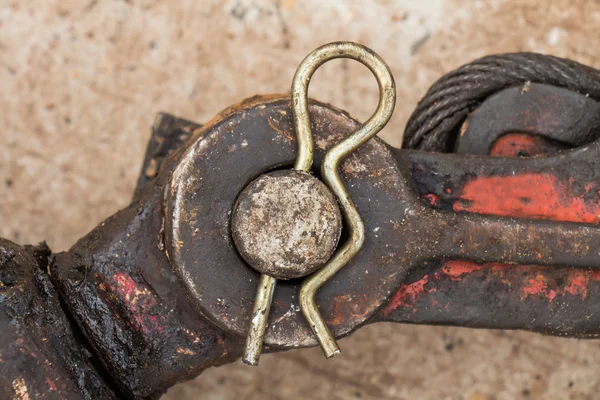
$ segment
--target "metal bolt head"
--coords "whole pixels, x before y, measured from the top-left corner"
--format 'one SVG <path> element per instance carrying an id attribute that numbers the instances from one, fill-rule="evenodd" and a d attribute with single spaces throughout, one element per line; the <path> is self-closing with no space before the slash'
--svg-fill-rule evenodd
<path id="1" fill-rule="evenodd" d="M 334 196 L 324 183 L 307 173 L 295 170 L 282 170 L 265 174 L 250 183 L 241 193 L 234 207 L 232 218 L 232 236 L 238 251 L 247 263 L 259 272 L 280 279 L 295 279 L 309 274 L 320 268 L 332 255 L 337 245 L 341 233 L 342 219 L 338 205 Z"/>

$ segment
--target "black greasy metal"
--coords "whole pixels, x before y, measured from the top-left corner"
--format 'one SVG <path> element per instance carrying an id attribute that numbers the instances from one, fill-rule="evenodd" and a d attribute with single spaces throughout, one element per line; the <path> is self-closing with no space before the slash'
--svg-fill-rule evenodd
<path id="1" fill-rule="evenodd" d="M 164 216 L 161 210 L 165 182 L 158 180 L 153 184 L 144 185 L 139 191 L 133 204 L 109 218 L 80 240 L 67 252 L 51 255 L 49 270 L 52 281 L 73 318 L 100 360 L 127 398 L 155 399 L 176 382 L 192 378 L 208 367 L 232 361 L 240 356 L 243 339 L 231 337 L 208 322 L 191 309 L 189 301 L 173 272 L 162 243 Z"/>
<path id="2" fill-rule="evenodd" d="M 99 399 L 117 399 L 119 394 L 111 384 L 111 378 L 106 374 L 100 373 L 98 360 L 85 343 L 77 329 L 71 322 L 61 306 L 58 296 L 46 273 L 47 261 L 50 251 L 45 244 L 35 247 L 28 246 L 22 247 L 0 238 L 0 399 Z"/>
<path id="3" fill-rule="evenodd" d="M 581 146 L 592 142 L 600 133 L 600 103 L 585 95 L 566 89 L 543 84 L 527 83 L 527 84 L 503 90 L 490 97 L 475 111 L 469 115 L 462 128 L 455 146 L 455 152 L 461 154 L 472 154 L 487 155 L 497 139 L 508 133 L 522 133 L 542 137 L 554 144 L 555 149 Z"/>
<path id="4" fill-rule="evenodd" d="M 0 398 L 79 399 L 106 399 L 117 398 L 156 399 L 174 383 L 192 378 L 208 367 L 230 362 L 241 356 L 244 338 L 233 338 L 198 316 L 191 308 L 174 275 L 161 245 L 163 215 L 161 211 L 162 183 L 141 183 L 133 204 L 102 223 L 67 252 L 51 255 L 47 248 L 22 247 L 0 239 L 0 317 L 3 327 L 0 333 Z M 161 114 L 152 134 L 168 142 L 198 128 L 197 124 Z"/>
<path id="5" fill-rule="evenodd" d="M 138 188 L 155 178 L 163 161 L 168 155 L 181 146 L 192 135 L 194 130 L 199 129 L 201 125 L 164 113 L 159 113 L 156 117 L 148 144 L 143 164 L 137 185 Z"/>
<path id="6" fill-rule="evenodd" d="M 165 245 L 174 270 L 187 291 L 198 312 L 220 328 L 243 338 L 248 330 L 259 274 L 247 265 L 237 252 L 230 233 L 230 217 L 237 197 L 248 183 L 267 171 L 280 168 L 289 169 L 294 163 L 297 147 L 289 97 L 278 97 L 270 99 L 251 99 L 223 115 L 213 124 L 206 124 L 186 150 L 180 154 L 171 176 L 169 189 L 165 194 L 166 203 Z M 350 194 L 361 211 L 368 231 L 374 233 L 367 236 L 363 249 L 348 265 L 320 290 L 317 296 L 321 311 L 334 334 L 339 337 L 354 330 L 373 316 L 398 285 L 406 271 L 394 261 L 397 254 L 404 253 L 405 243 L 397 241 L 393 233 L 397 225 L 402 223 L 402 214 L 397 211 L 409 194 L 388 147 L 379 140 L 373 140 L 363 146 L 342 164 L 341 175 Z M 300 279 L 278 282 L 270 315 L 270 325 L 265 334 L 266 345 L 284 348 L 315 345 L 316 340 L 299 307 Z M 358 128 L 359 124 L 341 112 L 319 103 L 313 103 L 310 110 L 316 146 L 314 168 L 318 171 L 326 150 Z"/>

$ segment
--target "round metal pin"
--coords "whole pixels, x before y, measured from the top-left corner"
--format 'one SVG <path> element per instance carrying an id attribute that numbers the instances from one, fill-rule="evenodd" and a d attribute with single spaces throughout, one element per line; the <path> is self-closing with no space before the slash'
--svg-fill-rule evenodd
<path id="1" fill-rule="evenodd" d="M 248 264 L 258 271 L 278 279 L 292 279 L 306 276 L 319 268 L 331 257 L 338 243 L 342 226 L 342 217 L 334 195 L 323 183 L 309 173 L 293 170 L 281 170 L 262 175 L 247 186 L 237 200 L 232 217 L 232 236 L 237 249 Z"/>

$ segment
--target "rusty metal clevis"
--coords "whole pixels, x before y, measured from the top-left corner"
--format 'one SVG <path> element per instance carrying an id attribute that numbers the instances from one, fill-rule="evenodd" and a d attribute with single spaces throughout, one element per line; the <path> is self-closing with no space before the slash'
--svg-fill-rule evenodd
<path id="1" fill-rule="evenodd" d="M 23 247 L 0 238 L 0 393 L 4 399 L 26 394 L 34 398 L 156 398 L 176 382 L 192 378 L 207 368 L 238 360 L 257 365 L 260 353 L 320 345 L 327 358 L 340 352 L 336 340 L 369 323 L 383 321 L 521 330 L 587 339 L 600 336 L 600 144 L 600 84 L 595 72 L 570 61 L 529 54 L 491 56 L 457 69 L 433 85 L 407 124 L 407 146 L 421 150 L 392 148 L 374 136 L 385 126 L 395 107 L 395 87 L 391 71 L 379 56 L 364 46 L 343 41 L 319 47 L 301 63 L 292 82 L 292 96 L 255 96 L 229 108 L 204 125 L 160 113 L 156 120 L 133 203 L 100 224 L 67 252 L 53 253 L 44 245 Z M 381 96 L 375 114 L 364 125 L 332 106 L 308 99 L 308 85 L 315 70 L 329 59 L 352 58 L 366 65 L 376 76 Z M 492 72 L 496 79 L 480 78 Z"/>

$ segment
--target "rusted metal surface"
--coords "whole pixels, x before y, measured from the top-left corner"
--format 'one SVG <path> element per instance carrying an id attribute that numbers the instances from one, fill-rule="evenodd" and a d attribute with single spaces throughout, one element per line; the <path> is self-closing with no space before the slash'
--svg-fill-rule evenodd
<path id="1" fill-rule="evenodd" d="M 201 125 L 164 113 L 159 113 L 156 117 L 152 128 L 151 137 L 149 141 L 137 185 L 138 188 L 142 186 L 156 177 L 164 159 L 174 151 L 182 146 L 184 142 L 190 138 L 195 130 L 201 128 Z"/>
<path id="2" fill-rule="evenodd" d="M 258 283 L 258 273 L 249 267 L 236 251 L 230 233 L 230 217 L 236 198 L 248 183 L 266 171 L 293 166 L 296 155 L 296 143 L 289 97 L 251 99 L 225 113 L 214 123 L 207 123 L 194 139 L 193 143 L 180 155 L 181 161 L 173 166 L 170 188 L 166 193 L 166 215 L 172 216 L 165 224 L 166 248 L 174 269 L 187 289 L 197 311 L 219 327 L 237 336 L 244 337 L 252 314 L 252 306 Z M 397 204 L 397 199 L 406 199 L 407 188 L 401 183 L 403 179 L 388 147 L 380 140 L 371 140 L 341 164 L 341 176 L 359 210 L 367 210 L 364 218 L 368 233 L 363 250 L 330 282 L 316 296 L 322 312 L 336 336 L 347 334 L 368 320 L 383 304 L 399 283 L 392 279 L 382 279 L 385 273 L 400 278 L 403 269 L 392 262 L 394 255 L 401 252 L 404 244 L 395 241 L 392 232 L 401 219 L 396 210 L 383 204 Z M 316 341 L 299 308 L 298 296 L 300 280 L 281 282 L 276 289 L 265 344 L 282 348 L 315 345 Z M 358 128 L 359 124 L 341 112 L 316 102 L 311 105 L 310 112 L 316 147 L 314 168 L 318 170 L 326 150 Z"/>
<path id="3" fill-rule="evenodd" d="M 391 320 L 403 322 L 459 325 L 479 328 L 524 329 L 548 334 L 588 338 L 599 337 L 600 307 L 595 296 L 599 286 L 598 261 L 588 260 L 588 268 L 573 269 L 567 261 L 563 266 L 520 265 L 496 263 L 479 263 L 457 259 L 453 260 L 435 260 L 424 264 L 421 270 L 414 270 L 376 320 Z M 497 159 L 488 159 L 492 166 L 486 171 L 476 165 L 461 169 L 459 173 L 445 173 L 437 169 L 445 161 L 430 163 L 413 154 L 414 182 L 421 199 L 431 207 L 454 211 L 530 219 L 559 221 L 597 225 L 600 221 L 600 177 L 596 161 L 599 151 L 597 142 L 583 149 L 566 151 L 559 155 L 526 163 L 529 168 L 505 168 L 522 162 Z M 474 112 L 467 130 L 477 127 L 496 139 L 488 143 L 490 156 L 519 157 L 540 156 L 565 149 L 570 146 L 551 140 L 556 137 L 555 126 L 547 121 L 560 122 L 564 129 L 561 134 L 564 142 L 571 143 L 581 134 L 574 127 L 595 134 L 594 115 L 585 117 L 592 127 L 576 127 L 581 119 L 581 109 L 573 113 L 573 104 L 585 104 L 586 109 L 597 109 L 597 102 L 577 93 L 566 94 L 557 88 L 558 95 L 550 95 L 545 101 L 546 108 L 536 105 L 539 111 L 535 121 L 541 122 L 534 131 L 540 136 L 521 133 L 505 133 L 526 126 L 526 122 L 512 113 L 502 114 L 498 111 L 496 120 L 488 120 L 487 113 Z M 515 99 L 514 90 L 509 90 L 495 96 L 494 103 L 511 102 Z M 555 113 L 565 97 L 575 101 L 560 116 Z M 459 140 L 476 141 L 484 132 L 474 132 L 462 135 Z M 519 117 L 531 123 L 531 114 L 524 113 Z M 573 259 L 579 258 L 579 251 L 573 251 Z M 504 110 L 515 110 L 511 105 Z"/>
<path id="4" fill-rule="evenodd" d="M 554 157 L 512 160 L 474 158 L 460 167 L 451 163 L 454 158 L 413 152 L 410 163 L 415 171 L 414 182 L 422 200 L 430 207 L 468 217 L 477 214 L 489 215 L 488 223 L 502 220 L 495 215 L 523 218 L 504 220 L 516 222 L 520 226 L 517 230 L 501 229 L 483 239 L 468 225 L 459 225 L 468 235 L 440 226 L 450 240 L 455 239 L 456 251 L 449 251 L 445 257 L 423 262 L 420 268 L 414 270 L 377 319 L 419 323 L 448 324 L 484 328 L 522 329 L 551 334 L 585 337 L 595 337 L 599 334 L 600 314 L 593 293 L 597 292 L 600 242 L 586 242 L 596 232 L 600 207 L 600 177 L 598 168 L 593 167 L 599 154 L 597 144 L 585 149 L 568 151 Z M 566 222 L 560 230 L 549 236 L 542 234 L 550 220 Z M 521 249 L 510 243 L 516 237 Z M 567 258 L 554 258 L 563 251 Z M 572 248 L 561 246 L 570 241 Z"/>
<path id="5" fill-rule="evenodd" d="M 500 329 L 519 329 L 554 335 L 584 338 L 596 338 L 600 336 L 598 328 L 600 321 L 600 276 L 598 271 L 573 269 L 569 267 L 524 266 L 495 263 L 482 264 L 464 261 L 436 261 L 422 265 L 422 270 L 410 277 L 399 289 L 375 321 L 391 321 L 407 323 L 453 325 L 475 328 Z"/>
<path id="6" fill-rule="evenodd" d="M 392 296 L 387 287 L 400 287 L 409 269 L 418 270 L 423 265 L 439 259 L 451 259 L 481 263 L 510 263 L 550 265 L 592 268 L 598 265 L 597 249 L 600 245 L 598 231 L 584 219 L 574 221 L 582 224 L 561 224 L 550 221 L 567 221 L 554 204 L 551 208 L 554 218 L 549 214 L 540 214 L 536 220 L 522 220 L 496 217 L 503 216 L 528 217 L 514 204 L 515 194 L 505 191 L 491 192 L 490 187 L 502 188 L 495 184 L 469 193 L 493 193 L 490 199 L 505 199 L 504 214 L 497 207 L 486 213 L 464 212 L 466 208 L 479 206 L 477 198 L 467 196 L 469 187 L 483 181 L 506 177 L 506 188 L 515 188 L 515 180 L 525 179 L 531 194 L 543 193 L 544 183 L 549 191 L 555 191 L 554 181 L 562 177 L 567 179 L 568 187 L 586 198 L 592 207 L 587 215 L 593 215 L 594 200 L 590 195 L 595 176 L 584 176 L 595 170 L 596 147 L 589 147 L 546 158 L 507 160 L 484 157 L 430 154 L 414 152 L 397 152 L 398 165 L 386 165 L 388 174 L 381 174 L 381 168 L 352 167 L 351 161 L 341 168 L 348 180 L 361 171 L 360 181 L 348 183 L 350 188 L 360 183 L 362 192 L 356 196 L 364 201 L 359 207 L 368 223 L 372 215 L 393 210 L 395 214 L 385 215 L 392 228 L 381 231 L 381 225 L 369 225 L 372 242 L 367 238 L 364 252 L 372 251 L 369 263 L 348 268 L 351 273 L 362 269 L 363 274 L 350 279 L 340 276 L 339 285 L 346 295 L 322 296 L 321 301 L 331 327 L 348 326 L 350 318 L 355 316 L 366 293 L 371 304 L 384 304 L 374 300 L 374 291 L 384 299 Z M 256 124 L 256 120 L 279 121 L 277 133 L 291 132 L 291 128 L 281 129 L 283 118 L 274 119 L 273 114 L 283 116 L 281 109 L 270 110 L 277 101 L 261 105 L 257 116 L 254 104 L 247 104 L 219 122 L 230 127 L 229 134 L 240 136 L 251 129 L 256 140 L 267 130 L 266 142 L 272 141 L 273 130 Z M 274 313 L 279 313 L 267 334 L 277 331 L 283 348 L 286 338 L 296 345 L 302 339 L 300 325 L 280 325 L 280 316 L 290 313 L 287 302 L 275 301 Z M 394 196 L 366 195 L 365 180 L 374 175 L 381 180 L 380 188 L 394 191 Z M 213 309 L 203 315 L 225 316 L 228 320 L 218 322 L 225 329 L 235 334 L 240 334 L 226 325 L 239 314 L 222 307 L 222 311 Z M 263 163 L 270 168 L 292 164 L 292 153 L 285 159 Z M 379 235 L 388 240 L 385 255 L 372 250 L 373 244 L 383 242 Z M 355 282 L 364 285 L 358 299 L 347 286 Z M 530 204 L 538 211 L 536 199 L 517 196 L 519 201 Z M 366 275 L 372 274 L 375 269 L 377 285 L 367 285 Z M 222 143 L 225 149 L 232 146 L 220 137 L 210 143 Z M 576 213 L 581 213 L 575 207 L 578 202 L 563 205 Z M 324 113 L 312 110 L 317 119 L 315 125 L 325 125 L 318 122 Z M 252 289 L 244 302 L 247 309 L 254 293 Z M 235 311 L 243 307 L 243 301 L 229 307 Z M 212 277 L 202 268 L 204 282 Z M 463 199 L 456 196 L 464 186 L 465 192 Z M 236 294 L 243 291 L 243 286 L 234 286 Z M 563 324 L 562 320 L 556 319 L 546 323 Z M 186 255 L 199 254 L 187 248 Z M 226 293 L 222 299 L 236 299 Z M 587 192 L 577 192 L 578 188 L 587 188 Z M 293 144 L 293 136 L 288 134 L 289 142 Z M 379 200 L 378 209 L 371 204 Z M 241 266 L 240 271 L 253 272 Z M 188 211 L 195 207 L 179 207 Z M 201 296 L 206 303 L 207 292 Z M 231 277 L 233 273 L 228 271 L 224 275 Z M 365 323 L 369 314 L 363 314 Z M 226 237 L 222 230 L 219 238 Z M 242 137 L 240 143 L 250 138 Z M 213 249 L 204 244 L 203 249 Z M 265 148 L 264 153 L 273 154 Z M 290 281 L 292 296 L 294 289 Z M 206 159 L 196 156 L 195 160 Z"/>
<path id="7" fill-rule="evenodd" d="M 281 279 L 289 279 L 300 278 L 313 272 L 324 264 L 331 256 L 337 245 L 341 232 L 342 225 L 341 214 L 334 196 L 321 181 L 307 173 L 293 170 L 281 170 L 262 175 L 243 190 L 236 202 L 231 222 L 233 239 L 239 253 L 250 266 L 262 273 Z"/>
<path id="8" fill-rule="evenodd" d="M 45 249 L 24 248 L 0 241 L 0 317 L 6 327 L 0 333 L 5 344 L 0 347 L 0 393 L 9 399 L 50 388 L 41 398 L 120 397 L 154 399 L 175 383 L 193 377 L 206 368 L 240 358 L 259 276 L 236 251 L 231 235 L 230 217 L 238 195 L 252 180 L 266 172 L 293 165 L 296 147 L 289 97 L 252 98 L 223 113 L 204 127 L 166 116 L 177 124 L 158 124 L 156 135 L 171 137 L 179 130 L 193 133 L 179 148 L 170 147 L 164 160 L 157 161 L 158 174 L 138 188 L 133 204 L 103 222 L 66 252 L 52 255 Z M 393 150 L 378 140 L 370 140 L 342 164 L 340 174 L 364 221 L 367 234 L 363 250 L 318 292 L 317 299 L 329 327 L 337 338 L 349 333 L 363 324 L 385 320 L 401 322 L 456 325 L 483 328 L 523 329 L 550 334 L 591 338 L 600 335 L 600 254 L 600 189 L 600 142 L 543 156 L 558 149 L 522 130 L 516 122 L 509 131 L 488 129 L 497 139 L 489 145 L 488 152 L 513 158 Z M 268 351 L 317 344 L 297 307 L 301 281 L 292 279 L 278 284 L 267 330 Z M 310 112 L 315 138 L 315 166 L 319 167 L 326 150 L 360 125 L 343 113 L 320 103 L 311 103 Z M 6 361 L 11 354 L 31 367 L 26 373 Z M 474 115 L 466 129 L 477 126 Z"/>

